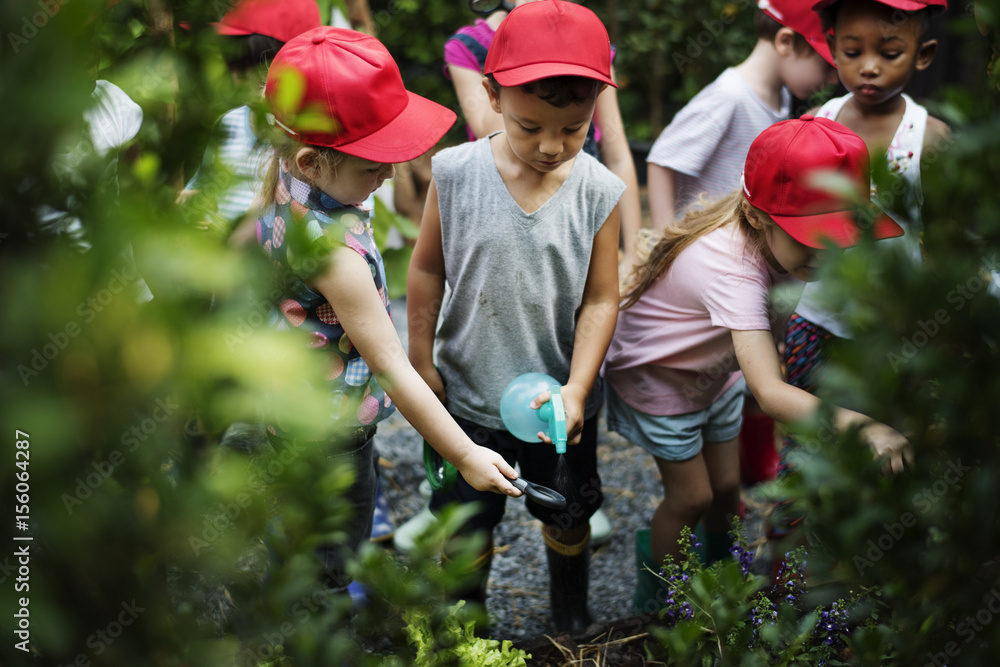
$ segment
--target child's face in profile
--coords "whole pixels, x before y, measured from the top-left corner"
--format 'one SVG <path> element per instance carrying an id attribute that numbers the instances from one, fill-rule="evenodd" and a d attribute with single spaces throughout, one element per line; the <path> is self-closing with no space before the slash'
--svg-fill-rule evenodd
<path id="1" fill-rule="evenodd" d="M 763 219 L 763 228 L 766 244 L 765 258 L 774 268 L 784 273 L 788 273 L 805 282 L 812 282 L 818 279 L 817 272 L 823 251 L 805 245 L 795 240 L 766 214 L 759 212 Z"/>
<path id="2" fill-rule="evenodd" d="M 527 166 L 541 173 L 551 173 L 574 159 L 583 147 L 596 104 L 596 100 L 580 104 L 571 103 L 565 107 L 555 107 L 534 94 L 524 92 L 520 87 L 504 87 L 498 93 L 488 84 L 487 89 L 494 111 L 502 115 L 508 144 L 515 157 Z"/>
<path id="3" fill-rule="evenodd" d="M 924 69 L 930 64 L 936 44 L 933 40 L 924 41 L 919 20 L 873 0 L 844 0 L 838 12 L 833 36 L 828 39 L 837 66 L 840 80 L 862 106 L 876 107 L 894 98 L 901 93 L 915 71 Z"/>
<path id="4" fill-rule="evenodd" d="M 793 96 L 801 100 L 807 100 L 814 94 L 838 82 L 837 71 L 816 51 L 810 47 L 801 51 L 795 50 L 791 53 L 789 58 L 785 58 L 780 61 L 780 74 L 783 82 Z"/>
<path id="5" fill-rule="evenodd" d="M 315 186 L 343 205 L 353 205 L 362 203 L 389 178 L 394 176 L 394 168 L 392 164 L 374 162 L 353 156 L 345 155 L 343 160 L 337 165 L 335 173 L 325 168 L 317 169 L 315 173 L 309 175 Z"/>

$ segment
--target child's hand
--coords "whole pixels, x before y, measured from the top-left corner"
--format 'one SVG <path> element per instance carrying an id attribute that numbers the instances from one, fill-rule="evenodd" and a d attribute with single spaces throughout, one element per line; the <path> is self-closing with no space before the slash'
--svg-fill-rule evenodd
<path id="1" fill-rule="evenodd" d="M 872 422 L 861 430 L 862 436 L 870 446 L 878 459 L 884 459 L 883 466 L 884 472 L 899 473 L 903 471 L 904 465 L 908 464 L 913 465 L 914 457 L 912 447 L 908 440 L 900 433 L 894 429 L 880 422 Z"/>
<path id="2" fill-rule="evenodd" d="M 508 478 L 518 478 L 517 474 L 513 467 L 508 464 L 500 454 L 490 449 L 476 445 L 461 460 L 454 462 L 455 466 L 467 483 L 480 491 L 490 491 L 516 497 L 523 494 L 511 484 Z"/>
<path id="3" fill-rule="evenodd" d="M 576 385 L 568 384 L 561 387 L 561 392 L 566 418 L 567 444 L 572 445 L 579 443 L 584 421 L 584 406 L 586 399 L 586 393 L 582 392 Z M 529 406 L 533 409 L 537 409 L 550 400 L 552 392 L 546 391 L 536 397 Z M 547 433 L 539 431 L 538 435 L 541 440 L 549 444 L 553 442 Z"/>

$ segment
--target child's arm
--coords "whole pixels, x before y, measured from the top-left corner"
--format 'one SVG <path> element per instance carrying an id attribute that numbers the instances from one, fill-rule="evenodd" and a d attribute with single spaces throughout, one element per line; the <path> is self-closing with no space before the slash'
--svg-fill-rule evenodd
<path id="1" fill-rule="evenodd" d="M 515 470 L 497 453 L 473 443 L 446 411 L 442 404 L 410 364 L 379 294 L 374 285 L 369 265 L 360 255 L 348 248 L 339 248 L 332 253 L 330 266 L 312 281 L 313 286 L 329 301 L 349 338 L 400 412 L 442 456 L 459 470 L 466 481 L 478 490 L 490 490 L 513 496 L 521 495 L 506 478 L 517 478 Z"/>
<path id="2" fill-rule="evenodd" d="M 777 421 L 785 423 L 808 419 L 820 406 L 820 398 L 785 382 L 771 332 L 764 330 L 752 330 L 746 331 L 732 330 L 732 337 L 738 362 L 751 391 L 765 413 Z M 901 472 L 904 461 L 912 463 L 913 455 L 908 442 L 905 437 L 893 429 L 857 412 L 837 407 L 835 411 L 835 428 L 839 431 L 853 425 L 864 426 L 863 435 L 879 458 L 887 457 L 887 468 L 894 472 Z"/>
<path id="3" fill-rule="evenodd" d="M 492 132 L 504 130 L 502 116 L 493 110 L 484 86 L 489 84 L 485 82 L 483 73 L 455 65 L 448 65 L 448 71 L 451 76 L 461 109 L 466 122 L 474 135 L 478 139 L 486 136 Z"/>
<path id="4" fill-rule="evenodd" d="M 930 156 L 931 162 L 941 156 L 939 155 L 951 145 L 952 135 L 950 127 L 943 121 L 928 114 L 926 127 L 923 140 L 921 157 L 923 162 L 927 161 Z"/>
<path id="5" fill-rule="evenodd" d="M 652 229 L 657 232 L 674 223 L 675 187 L 675 170 L 650 162 L 647 166 L 647 187 Z"/>
<path id="6" fill-rule="evenodd" d="M 627 271 L 635 262 L 636 240 L 642 224 L 642 215 L 637 175 L 633 158 L 628 142 L 618 103 L 616 89 L 608 85 L 598 96 L 595 112 L 595 123 L 601 130 L 600 148 L 601 162 L 625 183 L 626 189 L 620 201 L 620 223 L 624 254 L 623 261 L 623 271 Z"/>
<path id="7" fill-rule="evenodd" d="M 584 420 L 584 404 L 593 387 L 598 375 L 616 326 L 619 302 L 617 254 L 619 233 L 619 208 L 616 206 L 595 238 L 581 307 L 576 326 L 569 378 L 561 390 L 566 416 L 567 444 L 575 444 L 579 442 Z M 531 408 L 537 408 L 549 399 L 549 392 L 545 392 L 532 401 Z M 546 434 L 542 440 L 552 443 Z"/>
<path id="8" fill-rule="evenodd" d="M 410 363 L 434 392 L 442 403 L 446 402 L 445 387 L 433 361 L 433 348 L 437 322 L 444 294 L 445 278 L 440 214 L 435 181 L 432 176 L 429 186 L 419 233 L 409 264 L 407 286 L 408 346 Z"/>

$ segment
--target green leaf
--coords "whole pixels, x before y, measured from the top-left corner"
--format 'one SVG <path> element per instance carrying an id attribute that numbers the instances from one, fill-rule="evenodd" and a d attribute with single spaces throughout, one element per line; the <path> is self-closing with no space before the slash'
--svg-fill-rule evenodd
<path id="1" fill-rule="evenodd" d="M 390 299 L 396 299 L 406 295 L 408 265 L 414 249 L 408 247 L 386 249 L 383 253 L 383 259 L 385 267 L 387 291 Z"/>
<path id="2" fill-rule="evenodd" d="M 274 73 L 275 81 L 275 94 L 272 102 L 275 112 L 284 117 L 293 117 L 300 112 L 305 93 L 305 77 L 298 69 L 291 67 L 285 67 Z"/>

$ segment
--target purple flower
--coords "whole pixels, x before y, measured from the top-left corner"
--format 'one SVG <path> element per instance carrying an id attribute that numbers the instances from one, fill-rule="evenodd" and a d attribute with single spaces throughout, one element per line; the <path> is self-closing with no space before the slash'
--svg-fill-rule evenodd
<path id="1" fill-rule="evenodd" d="M 742 572 L 744 576 L 749 576 L 750 571 L 753 559 L 753 554 L 748 550 L 745 535 L 739 519 L 735 519 L 733 529 L 729 533 L 733 543 L 729 550 L 732 555 L 739 563 Z"/>

